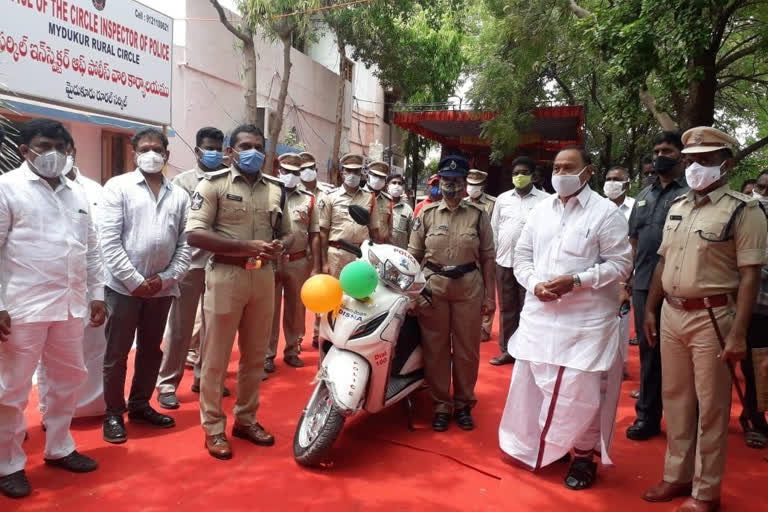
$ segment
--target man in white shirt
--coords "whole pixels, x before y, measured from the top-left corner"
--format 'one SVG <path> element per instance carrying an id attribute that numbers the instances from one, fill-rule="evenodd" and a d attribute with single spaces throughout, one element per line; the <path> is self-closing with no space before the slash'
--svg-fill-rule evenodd
<path id="1" fill-rule="evenodd" d="M 632 256 L 626 220 L 614 205 L 591 190 L 587 184 L 593 173 L 590 155 L 582 148 L 563 149 L 554 160 L 552 183 L 557 194 L 540 202 L 533 210 L 516 246 L 514 270 L 518 280 L 528 290 L 519 328 L 510 342 L 509 350 L 516 360 L 507 401 L 499 430 L 500 448 L 513 458 L 535 470 L 557 461 L 574 449 L 576 456 L 565 479 L 565 486 L 575 490 L 585 489 L 593 485 L 597 469 L 593 454 L 601 454 L 604 465 L 611 463 L 608 453 L 612 436 L 622 372 L 619 344 L 619 285 L 629 277 L 632 267 Z"/>
<path id="2" fill-rule="evenodd" d="M 84 362 L 88 375 L 86 380 L 78 391 L 77 403 L 73 418 L 101 416 L 104 412 L 103 379 L 103 363 L 106 346 L 105 329 L 104 324 L 92 326 L 89 321 L 85 320 L 83 343 Z M 74 140 L 70 140 L 67 149 L 67 159 L 64 172 L 66 177 L 82 187 L 90 206 L 90 211 L 94 226 L 98 232 L 102 194 L 102 185 L 83 175 L 75 165 L 76 151 Z M 45 414 L 49 384 L 44 372 L 38 371 L 38 385 L 39 405 L 41 414 Z"/>
<path id="3" fill-rule="evenodd" d="M 629 171 L 625 168 L 621 166 L 614 166 L 609 169 L 606 175 L 603 189 L 605 196 L 615 204 L 628 222 L 635 203 L 635 200 L 627 195 L 630 184 L 630 178 Z M 624 372 L 626 375 L 626 361 L 628 356 L 628 352 L 630 335 L 630 296 L 631 290 L 626 283 L 621 283 L 619 295 L 619 300 L 621 305 L 620 316 L 621 316 L 619 333 L 621 344 L 622 358 L 625 362 L 624 367 Z"/>
<path id="4" fill-rule="evenodd" d="M 491 218 L 491 226 L 493 230 L 496 250 L 496 276 L 500 305 L 500 323 L 499 344 L 500 354 L 490 360 L 490 364 L 497 366 L 514 363 L 514 359 L 507 351 L 507 344 L 518 327 L 526 291 L 515 277 L 513 266 L 515 247 L 530 211 L 542 200 L 549 197 L 548 193 L 540 190 L 534 186 L 539 181 L 534 160 L 521 155 L 512 162 L 512 180 L 514 188 L 501 194 L 496 200 L 494 214 Z"/>
<path id="5" fill-rule="evenodd" d="M 132 141 L 137 167 L 135 171 L 114 177 L 105 184 L 101 232 L 101 246 L 106 274 L 105 300 L 110 314 L 106 326 L 107 348 L 104 365 L 104 386 L 106 414 L 103 424 L 103 439 L 111 443 L 123 443 L 128 440 L 122 416 L 126 409 L 132 422 L 149 424 L 160 429 L 176 426 L 173 418 L 155 411 L 149 404 L 157 379 L 162 357 L 161 342 L 172 299 L 179 296 L 179 284 L 189 267 L 191 253 L 184 234 L 190 200 L 186 191 L 167 180 L 161 173 L 169 156 L 167 138 L 160 130 L 149 128 L 135 134 Z M 127 406 L 124 393 L 128 354 L 136 340 L 134 374 Z"/>
<path id="6" fill-rule="evenodd" d="M 630 180 L 629 171 L 625 168 L 621 166 L 612 166 L 606 175 L 603 189 L 605 196 L 615 203 L 628 222 L 633 207 L 636 201 L 627 195 L 630 185 Z"/>
<path id="7" fill-rule="evenodd" d="M 21 498 L 32 492 L 24 471 L 26 458 L 22 445 L 25 435 L 24 413 L 38 361 L 50 387 L 43 421 L 46 426 L 45 464 L 75 472 L 86 472 L 98 469 L 96 461 L 77 452 L 69 428 L 77 400 L 77 391 L 87 376 L 83 358 L 83 328 L 85 317 L 96 327 L 105 321 L 106 309 L 103 300 L 103 268 L 98 252 L 97 234 L 92 222 L 87 198 L 81 187 L 64 177 L 67 143 L 72 138 L 58 121 L 37 118 L 21 127 L 19 150 L 25 161 L 19 168 L 0 176 L 0 263 L 2 267 L 0 309 L 0 492 L 10 497 Z"/>

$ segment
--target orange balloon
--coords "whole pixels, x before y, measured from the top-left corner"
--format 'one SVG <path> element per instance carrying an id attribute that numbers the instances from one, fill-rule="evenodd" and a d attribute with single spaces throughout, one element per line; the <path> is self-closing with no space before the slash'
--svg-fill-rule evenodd
<path id="1" fill-rule="evenodd" d="M 341 304 L 343 292 L 339 280 L 327 274 L 318 274 L 307 279 L 301 289 L 301 299 L 306 308 L 310 311 L 316 314 L 324 314 L 334 310 Z"/>

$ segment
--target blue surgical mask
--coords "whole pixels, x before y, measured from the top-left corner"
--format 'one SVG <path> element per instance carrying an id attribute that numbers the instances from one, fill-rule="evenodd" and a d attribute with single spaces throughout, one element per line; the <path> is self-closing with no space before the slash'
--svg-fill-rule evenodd
<path id="1" fill-rule="evenodd" d="M 218 169 L 221 164 L 223 156 L 222 152 L 213 150 L 201 150 L 202 154 L 200 158 L 200 163 L 209 169 L 215 170 Z"/>
<path id="2" fill-rule="evenodd" d="M 238 153 L 238 168 L 243 172 L 247 174 L 256 174 L 260 172 L 263 166 L 265 159 L 265 154 L 255 149 L 245 150 Z"/>
<path id="3" fill-rule="evenodd" d="M 436 200 L 440 198 L 441 196 L 441 191 L 439 185 L 432 185 L 429 191 L 429 195 L 432 200 Z"/>

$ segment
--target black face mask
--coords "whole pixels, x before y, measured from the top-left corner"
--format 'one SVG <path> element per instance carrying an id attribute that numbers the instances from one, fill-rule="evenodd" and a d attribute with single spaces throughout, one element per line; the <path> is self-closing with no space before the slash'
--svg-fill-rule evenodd
<path id="1" fill-rule="evenodd" d="M 679 164 L 679 159 L 675 159 L 663 156 L 658 156 L 654 162 L 654 169 L 656 173 L 663 176 L 668 174 Z"/>

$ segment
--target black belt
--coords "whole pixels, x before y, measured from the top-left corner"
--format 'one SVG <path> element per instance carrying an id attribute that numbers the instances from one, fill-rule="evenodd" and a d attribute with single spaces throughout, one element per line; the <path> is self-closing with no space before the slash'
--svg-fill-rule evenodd
<path id="1" fill-rule="evenodd" d="M 335 241 L 328 241 L 329 246 L 341 250 L 348 252 L 358 257 L 358 258 L 362 257 L 362 253 L 360 249 L 359 244 L 355 244 L 348 242 L 344 240 L 339 240 Z"/>
<path id="2" fill-rule="evenodd" d="M 451 279 L 458 279 L 471 272 L 478 269 L 477 264 L 474 262 L 460 265 L 448 266 L 442 266 L 428 261 L 425 265 L 426 268 L 441 276 L 447 277 Z"/>
<path id="3" fill-rule="evenodd" d="M 708 297 L 691 299 L 669 296 L 665 296 L 666 301 L 674 308 L 689 311 L 694 311 L 726 306 L 729 302 L 729 294 L 721 294 Z"/>

